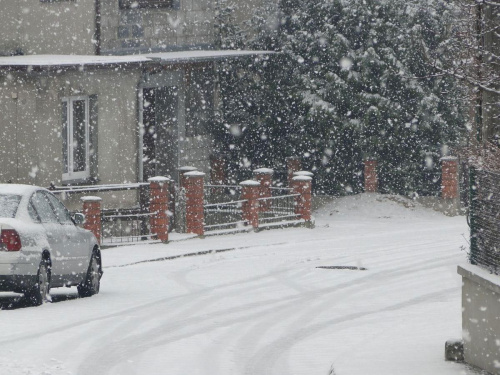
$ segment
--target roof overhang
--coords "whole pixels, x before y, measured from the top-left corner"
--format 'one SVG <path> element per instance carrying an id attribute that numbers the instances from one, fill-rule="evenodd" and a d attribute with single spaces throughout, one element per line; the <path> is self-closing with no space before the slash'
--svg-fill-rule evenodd
<path id="1" fill-rule="evenodd" d="M 181 51 L 158 53 L 135 55 L 113 56 L 91 55 L 30 55 L 10 56 L 0 57 L 0 67 L 23 69 L 35 69 L 73 67 L 77 68 L 90 66 L 101 67 L 121 65 L 150 64 L 158 63 L 165 64 L 172 64 L 196 62 L 223 60 L 249 56 L 266 55 L 273 54 L 273 51 L 228 50 L 195 50 L 191 51 Z"/>
<path id="2" fill-rule="evenodd" d="M 143 55 L 155 60 L 159 59 L 163 63 L 183 63 L 207 61 L 222 60 L 244 57 L 274 54 L 276 52 L 270 51 L 234 50 L 195 50 L 191 51 L 185 51 L 169 52 L 145 54 Z"/>

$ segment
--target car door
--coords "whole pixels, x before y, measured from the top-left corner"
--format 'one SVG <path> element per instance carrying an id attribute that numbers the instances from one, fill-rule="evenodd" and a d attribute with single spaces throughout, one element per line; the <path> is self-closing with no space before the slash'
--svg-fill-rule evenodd
<path id="1" fill-rule="evenodd" d="M 69 212 L 66 208 L 55 196 L 48 192 L 44 192 L 52 206 L 62 229 L 62 251 L 65 257 L 69 260 L 70 266 L 70 270 L 69 277 L 76 276 L 76 280 L 72 281 L 80 281 L 82 277 L 86 274 L 89 265 L 91 252 L 90 249 L 89 237 L 84 235 L 85 233 L 77 228 L 73 221 Z"/>
<path id="2" fill-rule="evenodd" d="M 51 205 L 46 195 L 41 190 L 35 192 L 31 198 L 30 203 L 36 212 L 44 228 L 50 249 L 49 249 L 51 256 L 51 272 L 52 278 L 51 283 L 54 285 L 60 285 L 63 281 L 63 275 L 67 274 L 69 266 L 69 260 L 65 255 L 63 251 L 64 246 L 62 240 L 63 234 L 63 230 Z"/>

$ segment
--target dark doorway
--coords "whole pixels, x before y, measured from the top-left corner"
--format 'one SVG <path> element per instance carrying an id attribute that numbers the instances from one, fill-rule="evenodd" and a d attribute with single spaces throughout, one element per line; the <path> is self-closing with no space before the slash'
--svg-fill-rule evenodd
<path id="1" fill-rule="evenodd" d="M 175 179 L 178 166 L 178 89 L 174 86 L 160 87 L 143 89 L 143 122 L 144 126 L 143 143 L 143 180 L 147 181 L 148 178 L 156 176 L 163 176 L 170 177 Z"/>

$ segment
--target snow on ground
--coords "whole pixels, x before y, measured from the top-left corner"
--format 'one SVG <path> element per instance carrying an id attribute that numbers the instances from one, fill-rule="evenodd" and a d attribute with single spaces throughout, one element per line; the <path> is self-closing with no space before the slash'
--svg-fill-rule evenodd
<path id="1" fill-rule="evenodd" d="M 53 290 L 54 302 L 40 307 L 7 309 L 0 312 L 0 374 L 89 375 L 103 374 L 234 375 L 298 374 L 343 375 L 453 375 L 474 373 L 463 365 L 444 361 L 444 344 L 447 339 L 461 337 L 460 277 L 456 274 L 456 265 L 465 261 L 468 228 L 464 217 L 447 217 L 400 197 L 373 195 L 360 195 L 333 200 L 316 213 L 316 229 L 294 228 L 188 240 L 168 244 L 140 245 L 103 250 L 105 269 L 100 295 L 76 300 L 76 289 Z M 221 249 L 228 251 L 168 260 L 160 259 L 174 255 Z M 358 266 L 367 270 L 324 269 L 319 266 Z M 13 298 L 4 296 L 0 301 L 6 307 Z"/>

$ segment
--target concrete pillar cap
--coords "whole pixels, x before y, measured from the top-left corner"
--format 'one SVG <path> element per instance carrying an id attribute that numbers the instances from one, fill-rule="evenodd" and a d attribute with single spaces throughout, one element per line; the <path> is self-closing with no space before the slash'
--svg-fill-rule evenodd
<path id="1" fill-rule="evenodd" d="M 171 180 L 167 177 L 161 176 L 156 176 L 148 179 L 148 182 L 159 182 L 157 183 L 167 182 Z"/>
<path id="2" fill-rule="evenodd" d="M 253 173 L 256 174 L 273 174 L 274 172 L 274 170 L 269 168 L 260 168 L 253 170 Z"/>
<path id="3" fill-rule="evenodd" d="M 293 173 L 293 176 L 307 176 L 312 177 L 315 175 L 312 172 L 308 171 L 297 171 Z"/>
<path id="4" fill-rule="evenodd" d="M 245 186 L 260 186 L 260 182 L 253 180 L 247 180 L 240 182 L 240 184 L 238 185 Z"/>
<path id="5" fill-rule="evenodd" d="M 456 161 L 459 159 L 455 156 L 445 156 L 440 158 L 440 161 Z"/>
<path id="6" fill-rule="evenodd" d="M 192 171 L 184 173 L 184 176 L 187 177 L 204 177 L 206 174 L 202 172 L 195 170 L 197 171 Z"/>
<path id="7" fill-rule="evenodd" d="M 95 202 L 102 201 L 102 198 L 97 196 L 85 196 L 80 198 L 80 200 L 84 202 Z"/>
<path id="8" fill-rule="evenodd" d="M 312 181 L 312 177 L 303 175 L 298 175 L 300 176 L 296 176 L 291 180 L 296 181 Z"/>
<path id="9" fill-rule="evenodd" d="M 195 171 L 199 168 L 192 166 L 183 166 L 177 169 L 179 170 L 177 171 L 182 172 L 188 172 Z"/>

